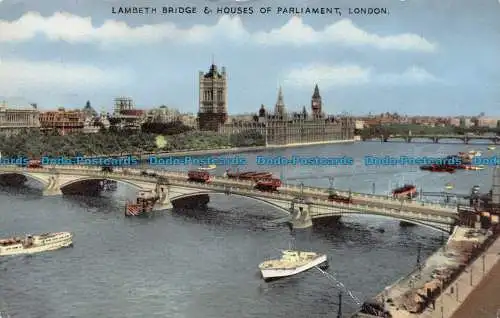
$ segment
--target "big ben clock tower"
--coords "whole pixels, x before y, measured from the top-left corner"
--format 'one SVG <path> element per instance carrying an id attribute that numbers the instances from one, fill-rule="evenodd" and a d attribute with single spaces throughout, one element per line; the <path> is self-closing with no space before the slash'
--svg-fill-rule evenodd
<path id="1" fill-rule="evenodd" d="M 318 86 L 316 83 L 314 90 L 314 92 L 311 99 L 311 106 L 312 114 L 313 118 L 321 118 L 323 117 L 322 112 L 322 99 L 320 95 Z"/>

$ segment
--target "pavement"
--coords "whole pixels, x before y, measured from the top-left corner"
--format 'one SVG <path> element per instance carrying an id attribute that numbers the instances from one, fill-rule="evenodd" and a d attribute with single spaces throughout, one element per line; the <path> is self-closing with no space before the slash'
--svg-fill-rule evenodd
<path id="1" fill-rule="evenodd" d="M 450 318 L 493 318 L 500 317 L 500 262 L 496 262 L 498 263 L 491 269 L 490 273 L 486 275 L 484 279 L 462 304 L 458 309 Z"/>
<path id="2" fill-rule="evenodd" d="M 435 310 L 429 309 L 419 315 L 413 315 L 413 317 L 426 318 L 479 318 L 483 317 L 496 318 L 496 308 L 500 309 L 500 237 L 493 244 L 490 248 L 463 272 L 445 291 L 441 296 L 437 298 Z"/>
<path id="3" fill-rule="evenodd" d="M 415 271 L 388 287 L 376 297 L 377 302 L 386 304 L 386 308 L 394 318 L 481 318 L 477 313 L 471 314 L 472 309 L 481 306 L 485 312 L 491 312 L 495 310 L 496 303 L 500 302 L 500 294 L 498 290 L 494 292 L 490 290 L 499 289 L 500 283 L 488 280 L 483 280 L 496 265 L 494 272 L 500 282 L 500 238 L 496 240 L 490 248 L 472 264 L 451 284 L 444 291 L 435 301 L 435 308 L 431 305 L 419 314 L 411 313 L 420 299 L 418 295 L 428 288 L 438 290 L 442 284 L 442 280 L 464 263 L 473 246 L 482 243 L 485 238 L 484 231 L 461 227 L 456 227 L 446 246 L 429 257 L 420 269 Z M 452 317 L 452 316 L 463 303 L 465 312 L 462 316 Z M 474 297 L 480 298 L 485 293 L 489 298 L 483 301 L 483 305 L 477 305 Z M 489 290 L 480 294 L 479 286 L 482 281 Z M 471 295 L 470 305 L 465 305 L 467 297 Z M 495 314 L 483 317 L 495 318 Z M 492 297 L 496 301 L 490 301 Z"/>

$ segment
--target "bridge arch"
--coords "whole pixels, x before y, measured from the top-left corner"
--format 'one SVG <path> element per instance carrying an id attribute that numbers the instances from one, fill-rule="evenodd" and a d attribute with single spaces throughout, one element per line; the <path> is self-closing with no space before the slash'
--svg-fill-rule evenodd
<path id="1" fill-rule="evenodd" d="M 454 225 L 439 224 L 441 225 L 434 225 L 421 221 L 402 217 L 398 217 L 386 215 L 379 213 L 371 213 L 356 211 L 352 211 L 354 212 L 342 213 L 343 212 L 321 215 L 320 215 L 315 218 L 321 218 L 336 215 L 342 216 L 357 215 L 373 216 L 382 217 L 395 220 L 402 221 L 416 225 L 428 228 L 433 230 L 438 231 L 449 233 L 453 226 Z M 448 229 L 444 229 L 444 227 L 448 227 Z"/>
<path id="2" fill-rule="evenodd" d="M 15 171 L 11 172 L 0 172 L 0 176 L 7 175 L 19 175 L 27 177 L 29 179 L 35 180 L 43 186 L 47 186 L 49 182 L 46 180 L 37 176 L 33 175 L 28 172 L 20 171 Z"/>
<path id="3" fill-rule="evenodd" d="M 231 193 L 230 195 L 249 199 L 263 203 L 289 215 L 290 215 L 290 210 L 279 205 L 269 201 L 267 201 L 265 197 L 263 198 L 255 197 L 250 195 L 246 195 Z M 200 192 L 195 192 L 187 194 L 177 195 L 179 196 L 170 197 L 170 200 L 172 203 L 180 199 L 202 195 L 211 195 L 209 194 L 223 195 L 224 193 L 225 192 L 211 191 L 198 191 Z"/>
<path id="4" fill-rule="evenodd" d="M 61 184 L 60 185 L 60 189 L 63 190 L 63 188 L 67 187 L 71 185 L 77 184 L 83 181 L 97 181 L 106 180 L 115 181 L 118 183 L 130 186 L 138 190 L 144 190 L 144 187 L 141 186 L 137 184 L 132 181 L 124 179 L 117 177 L 104 176 L 102 177 L 88 176 L 90 177 L 79 177 L 73 180 L 68 181 Z"/>

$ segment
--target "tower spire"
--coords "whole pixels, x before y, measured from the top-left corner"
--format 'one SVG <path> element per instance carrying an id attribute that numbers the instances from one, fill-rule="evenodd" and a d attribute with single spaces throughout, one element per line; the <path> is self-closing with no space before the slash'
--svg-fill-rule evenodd
<path id="1" fill-rule="evenodd" d="M 314 90 L 312 98 L 321 98 L 319 91 L 319 88 L 317 84 L 316 83 Z"/>
<path id="2" fill-rule="evenodd" d="M 211 57 L 212 61 L 212 65 L 215 65 L 215 58 L 213 52 Z"/>
<path id="3" fill-rule="evenodd" d="M 283 87 L 279 86 L 278 96 L 277 101 L 275 107 L 275 114 L 278 115 L 283 116 L 285 112 L 285 107 L 282 88 Z"/>

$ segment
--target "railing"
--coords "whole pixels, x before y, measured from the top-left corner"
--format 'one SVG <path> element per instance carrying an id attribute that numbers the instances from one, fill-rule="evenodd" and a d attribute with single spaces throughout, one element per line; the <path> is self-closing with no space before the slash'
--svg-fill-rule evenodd
<path id="1" fill-rule="evenodd" d="M 370 201 L 377 200 L 381 202 L 393 202 L 401 205 L 401 200 L 391 196 L 387 196 L 335 190 L 337 193 L 344 196 L 348 196 L 350 195 L 355 199 Z M 314 187 L 301 187 L 296 185 L 286 184 L 281 187 L 280 190 L 285 192 L 289 191 L 297 193 L 311 194 L 316 195 L 329 195 L 329 189 Z M 404 201 L 404 205 L 409 206 L 423 206 L 435 210 L 439 209 L 444 211 L 449 210 L 456 210 L 456 205 L 451 205 L 431 203 L 423 201 L 413 200 L 411 201 Z M 39 169 L 56 169 L 60 171 L 68 170 L 73 171 L 100 171 L 101 167 L 92 167 L 81 165 L 72 165 L 70 166 L 55 166 L 48 168 L 44 167 Z M 250 186 L 254 185 L 253 181 L 233 179 L 218 177 L 214 177 L 213 180 L 217 182 L 240 184 L 246 184 Z M 168 171 L 161 169 L 153 169 L 158 175 L 176 177 L 186 179 L 187 175 L 183 172 L 178 172 Z M 126 175 L 125 171 L 129 171 L 133 173 L 140 173 L 140 169 L 128 168 L 116 168 L 114 172 L 119 172 L 123 171 L 123 174 Z M 11 166 L 23 170 L 26 168 Z M 3 166 L 4 168 L 9 166 Z"/>
<path id="2" fill-rule="evenodd" d="M 157 174 L 163 177 L 170 178 L 170 184 L 174 184 L 177 182 L 181 186 L 188 185 L 195 188 L 211 188 L 221 192 L 229 190 L 234 193 L 238 192 L 243 194 L 262 197 L 272 198 L 289 201 L 296 200 L 296 196 L 289 195 L 291 193 L 298 194 L 303 190 L 304 193 L 312 193 L 316 195 L 320 193 L 324 198 L 311 199 L 307 201 L 318 206 L 336 207 L 346 209 L 379 212 L 401 215 L 404 213 L 411 213 L 412 216 L 417 215 L 431 215 L 435 218 L 441 218 L 442 216 L 432 213 L 410 212 L 401 211 L 405 208 L 417 208 L 429 211 L 433 210 L 438 213 L 457 214 L 456 209 L 451 209 L 443 206 L 429 205 L 424 206 L 417 203 L 406 203 L 401 205 L 400 201 L 390 200 L 382 200 L 378 203 L 383 206 L 375 206 L 372 204 L 346 204 L 327 200 L 327 190 L 317 188 L 301 187 L 285 187 L 278 193 L 272 193 L 259 191 L 253 189 L 254 183 L 250 181 L 233 180 L 224 178 L 214 178 L 214 183 L 208 184 L 187 181 L 185 173 L 177 172 L 171 172 L 163 170 L 158 170 Z M 80 174 L 100 177 L 104 178 L 109 177 L 153 183 L 157 183 L 157 178 L 149 176 L 142 176 L 140 169 L 126 169 L 118 168 L 111 172 L 103 172 L 100 167 L 74 166 L 54 169 L 47 167 L 31 169 L 13 166 L 3 166 L 0 170 L 9 171 L 26 171 L 35 172 L 73 174 L 75 170 Z M 241 188 L 242 184 L 248 186 L 248 189 Z M 234 187 L 227 187 L 227 185 L 234 185 Z M 366 195 L 367 201 L 371 198 Z"/>

